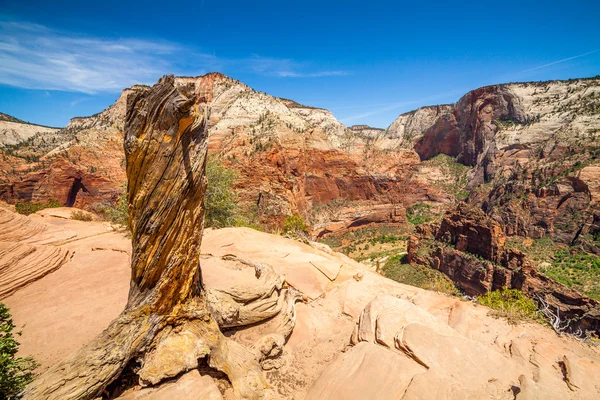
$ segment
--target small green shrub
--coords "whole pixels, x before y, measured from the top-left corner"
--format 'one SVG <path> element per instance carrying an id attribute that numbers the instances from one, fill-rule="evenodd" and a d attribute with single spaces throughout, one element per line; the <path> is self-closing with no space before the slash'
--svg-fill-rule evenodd
<path id="1" fill-rule="evenodd" d="M 0 398 L 5 399 L 16 399 L 19 394 L 25 387 L 29 383 L 34 379 L 34 371 L 39 365 L 32 357 L 16 357 L 20 343 L 15 339 L 15 335 L 19 336 L 22 332 L 14 332 L 15 326 L 11 318 L 11 314 L 5 304 L 0 303 Z"/>
<path id="2" fill-rule="evenodd" d="M 505 287 L 499 290 L 489 292 L 479 297 L 477 301 L 481 304 L 494 310 L 496 315 L 507 318 L 509 322 L 514 324 L 518 321 L 536 321 L 541 323 L 545 323 L 545 319 L 538 309 L 534 301 L 526 296 L 518 289 L 509 289 Z"/>
<path id="3" fill-rule="evenodd" d="M 402 235 L 395 235 L 391 234 L 387 235 L 385 234 L 383 235 L 374 237 L 369 239 L 369 243 L 374 244 L 379 243 L 383 244 L 388 243 L 394 243 L 398 241 L 404 241 L 409 239 L 406 236 Z"/>
<path id="4" fill-rule="evenodd" d="M 284 233 L 300 233 L 298 232 L 307 233 L 308 231 L 308 227 L 304 219 L 299 214 L 295 214 L 286 217 L 283 228 Z"/>
<path id="5" fill-rule="evenodd" d="M 572 248 L 568 249 L 560 249 L 554 253 L 550 266 L 546 266 L 540 269 L 544 274 L 569 287 L 597 300 L 600 300 L 600 257 L 577 248 Z"/>
<path id="6" fill-rule="evenodd" d="M 122 187 L 121 192 L 115 205 L 95 204 L 92 206 L 93 210 L 103 218 L 107 220 L 116 225 L 124 227 L 128 227 L 128 205 L 126 184 L 123 184 Z"/>
<path id="7" fill-rule="evenodd" d="M 71 214 L 70 218 L 74 220 L 85 221 L 92 221 L 92 215 L 89 213 L 79 210 L 73 210 Z"/>
<path id="8" fill-rule="evenodd" d="M 28 202 L 20 202 L 15 204 L 15 210 L 19 213 L 24 215 L 28 215 L 33 214 L 41 210 L 48 208 L 53 208 L 62 207 L 64 206 L 57 201 L 52 199 L 46 203 Z"/>
<path id="9" fill-rule="evenodd" d="M 467 200 L 470 194 L 469 191 L 462 189 L 458 191 L 455 196 L 459 201 L 463 201 Z"/>

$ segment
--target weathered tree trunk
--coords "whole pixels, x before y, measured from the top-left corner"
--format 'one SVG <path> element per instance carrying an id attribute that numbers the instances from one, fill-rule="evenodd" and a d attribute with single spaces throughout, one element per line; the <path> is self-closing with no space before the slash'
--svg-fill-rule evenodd
<path id="1" fill-rule="evenodd" d="M 207 111 L 197 103 L 193 87 L 179 86 L 173 76 L 164 77 L 151 89 L 141 90 L 128 97 L 125 133 L 125 149 L 127 165 L 129 217 L 133 245 L 131 285 L 127 307 L 96 339 L 38 378 L 26 392 L 25 399 L 88 399 L 101 395 L 106 386 L 117 378 L 133 358 L 142 365 L 136 372 L 142 384 L 154 384 L 197 366 L 199 358 L 208 357 L 210 366 L 226 373 L 230 379 L 238 398 L 261 398 L 266 385 L 256 354 L 223 336 L 216 321 L 233 326 L 256 322 L 285 310 L 285 337 L 289 334 L 295 318 L 293 309 L 294 297 L 286 288 L 281 294 L 283 279 L 270 270 L 262 279 L 266 296 L 254 296 L 262 304 L 256 312 L 250 304 L 235 303 L 235 295 L 211 292 L 212 302 L 236 304 L 236 318 L 227 318 L 218 313 L 219 304 L 212 304 L 215 314 L 210 310 L 203 290 L 199 258 L 204 213 L 203 200 L 206 187 L 205 168 L 207 149 Z"/>

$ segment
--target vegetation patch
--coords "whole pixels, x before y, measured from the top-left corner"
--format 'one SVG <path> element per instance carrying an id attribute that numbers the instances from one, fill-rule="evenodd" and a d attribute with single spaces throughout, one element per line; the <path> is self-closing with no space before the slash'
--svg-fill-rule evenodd
<path id="1" fill-rule="evenodd" d="M 206 175 L 208 180 L 205 198 L 205 227 L 221 228 L 234 226 L 243 227 L 249 227 L 258 230 L 263 230 L 257 220 L 256 213 L 248 210 L 240 203 L 233 187 L 238 177 L 238 173 L 234 169 L 226 167 L 217 158 L 209 157 L 206 167 Z"/>
<path id="2" fill-rule="evenodd" d="M 439 271 L 425 266 L 417 265 L 411 265 L 406 262 L 404 255 L 397 255 L 390 258 L 382 268 L 383 275 L 395 281 L 425 289 L 452 295 L 459 295 L 460 293 L 455 285 L 446 275 Z"/>
<path id="3" fill-rule="evenodd" d="M 91 214 L 81 210 L 73 210 L 71 214 L 70 218 L 74 220 L 85 221 L 92 221 L 92 219 L 93 219 Z"/>
<path id="4" fill-rule="evenodd" d="M 15 326 L 11 317 L 9 310 L 5 304 L 0 303 L 0 399 L 16 399 L 23 390 L 34 378 L 34 371 L 39 365 L 33 358 L 29 357 L 22 358 L 16 356 L 20 344 L 15 337 L 21 335 L 21 331 L 15 331 Z"/>
<path id="5" fill-rule="evenodd" d="M 600 301 L 600 257 L 577 249 L 571 253 L 571 249 L 560 249 L 554 254 L 552 264 L 540 267 L 541 272 L 557 281 L 586 295 Z"/>
<path id="6" fill-rule="evenodd" d="M 390 226 L 385 225 L 376 227 L 366 227 L 336 235 L 332 235 L 319 239 L 319 241 L 326 244 L 335 250 L 343 253 L 360 262 L 379 259 L 379 258 L 391 256 L 406 252 L 407 231 L 406 227 Z"/>
<path id="7" fill-rule="evenodd" d="M 404 235 L 398 235 L 388 234 L 390 235 L 382 234 L 384 235 L 374 237 L 369 239 L 368 241 L 370 244 L 383 243 L 394 243 L 400 241 L 404 241 L 408 240 L 408 237 Z"/>
<path id="8" fill-rule="evenodd" d="M 522 251 L 537 264 L 540 271 L 547 276 L 594 299 L 600 300 L 600 256 L 589 253 L 578 247 L 569 247 L 557 244 L 550 238 L 546 237 L 531 241 L 518 237 L 511 237 L 505 242 L 508 247 L 515 248 Z"/>
<path id="9" fill-rule="evenodd" d="M 552 258 L 554 253 L 559 250 L 560 247 L 549 237 L 544 237 L 539 239 L 529 240 L 525 238 L 516 236 L 513 236 L 506 239 L 506 247 L 519 250 L 525 253 L 529 259 L 533 260 L 537 263 L 546 262 L 552 262 Z"/>
<path id="10" fill-rule="evenodd" d="M 470 193 L 465 188 L 469 182 L 468 177 L 468 173 L 472 168 L 457 162 L 455 158 L 444 154 L 440 154 L 430 159 L 422 162 L 422 167 L 427 167 L 438 168 L 442 175 L 440 179 L 433 179 L 434 184 L 442 189 L 446 193 L 461 201 L 466 199 Z"/>
<path id="11" fill-rule="evenodd" d="M 124 227 L 128 227 L 128 208 L 127 193 L 126 184 L 122 185 L 122 189 L 117 201 L 115 205 L 96 204 L 92 205 L 92 209 L 104 219 L 107 220 L 116 225 Z"/>
<path id="12" fill-rule="evenodd" d="M 208 227 L 220 228 L 235 225 L 238 219 L 239 211 L 237 203 L 237 197 L 232 189 L 234 183 L 238 176 L 235 171 L 224 166 L 214 158 L 208 158 L 206 169 L 206 174 L 208 181 L 205 198 L 205 226 Z"/>
<path id="13" fill-rule="evenodd" d="M 434 219 L 434 213 L 433 213 L 430 205 L 425 203 L 418 203 L 408 208 L 406 213 L 408 222 L 414 225 L 420 225 L 425 223 L 430 222 Z"/>
<path id="14" fill-rule="evenodd" d="M 304 219 L 299 214 L 295 214 L 286 217 L 283 228 L 284 233 L 290 233 L 294 234 L 303 233 L 308 233 L 308 227 Z"/>
<path id="15" fill-rule="evenodd" d="M 494 310 L 494 314 L 499 317 L 505 317 L 510 323 L 515 324 L 519 321 L 533 321 L 545 324 L 546 321 L 543 315 L 538 309 L 534 300 L 527 297 L 518 289 L 509 289 L 505 287 L 499 290 L 489 292 L 477 298 L 477 302 Z"/>
<path id="16" fill-rule="evenodd" d="M 64 207 L 58 201 L 50 199 L 47 203 L 27 202 L 20 202 L 15 204 L 15 210 L 19 213 L 24 215 L 28 215 L 33 214 L 41 210 L 48 208 L 53 208 Z"/>

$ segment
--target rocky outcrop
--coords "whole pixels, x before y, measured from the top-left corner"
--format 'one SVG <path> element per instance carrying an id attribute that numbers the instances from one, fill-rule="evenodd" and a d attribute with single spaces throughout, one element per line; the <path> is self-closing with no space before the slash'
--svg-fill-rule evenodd
<path id="1" fill-rule="evenodd" d="M 423 160 L 441 153 L 456 157 L 460 163 L 474 166 L 469 181 L 471 203 L 479 205 L 496 220 L 501 221 L 507 234 L 516 234 L 538 238 L 548 235 L 561 242 L 572 243 L 582 234 L 596 231 L 594 220 L 598 214 L 597 207 L 592 205 L 588 185 L 579 178 L 580 170 L 588 168 L 583 174 L 589 181 L 591 171 L 597 166 L 600 99 L 600 81 L 596 78 L 579 80 L 499 85 L 486 87 L 472 91 L 462 97 L 449 113 L 443 115 L 415 142 L 414 149 Z"/>
<path id="2" fill-rule="evenodd" d="M 446 114 L 432 125 L 415 144 L 415 149 L 422 159 L 428 159 L 438 154 L 442 153 L 456 157 L 459 162 L 469 165 L 484 165 L 484 161 L 494 157 L 496 151 L 494 137 L 498 128 L 494 121 L 506 120 L 521 124 L 527 123 L 529 117 L 525 113 L 520 103 L 520 98 L 507 86 L 491 86 L 475 90 L 462 97 L 454 107 L 453 112 Z M 484 170 L 484 178 L 488 177 L 490 173 Z"/>
<path id="3" fill-rule="evenodd" d="M 328 235 L 340 233 L 355 229 L 379 224 L 394 225 L 401 225 L 406 224 L 406 209 L 401 205 L 395 205 L 381 205 L 361 207 L 356 205 L 351 207 L 340 207 L 321 212 L 323 222 L 320 223 L 314 220 L 312 236 L 318 238 Z"/>
<path id="4" fill-rule="evenodd" d="M 522 323 L 515 325 L 489 315 L 489 309 L 466 301 L 394 282 L 368 270 L 362 265 L 321 245 L 307 244 L 246 228 L 228 228 L 217 230 L 209 229 L 203 234 L 201 259 L 204 287 L 226 292 L 247 294 L 259 292 L 262 282 L 255 278 L 255 269 L 239 260 L 272 267 L 275 272 L 286 277 L 286 284 L 298 291 L 307 302 L 296 305 L 294 328 L 288 340 L 261 361 L 268 372 L 265 377 L 274 397 L 321 399 L 408 398 L 441 398 L 457 399 L 491 397 L 500 399 L 539 398 L 592 399 L 600 395 L 596 386 L 600 357 L 597 347 L 557 335 L 549 328 L 538 324 Z M 34 354 L 46 370 L 98 335 L 126 304 L 129 287 L 130 240 L 114 232 L 60 245 L 76 251 L 68 265 L 20 290 L 3 300 L 11 309 L 15 323 L 26 325 L 19 340 L 24 355 Z M 144 388 L 134 380 L 122 395 L 124 399 L 174 397 L 184 399 L 201 394 L 209 398 L 236 398 L 232 386 L 223 375 L 212 372 L 203 362 L 199 367 L 163 383 Z M 277 318 L 227 330 L 226 335 L 236 344 L 250 347 L 279 329 L 281 320 Z M 45 224 L 63 223 L 69 228 L 83 232 L 99 223 L 57 219 L 49 215 L 39 219 Z M 269 348 L 267 340 L 255 349 L 257 357 Z"/>
<path id="5" fill-rule="evenodd" d="M 482 208 L 494 219 L 501 222 L 506 233 L 510 235 L 518 235 L 534 238 L 550 236 L 561 243 L 574 244 L 579 236 L 600 231 L 594 221 L 595 215 L 599 214 L 600 210 L 592 202 L 592 196 L 588 184 L 593 184 L 586 175 L 587 181 L 574 176 L 567 176 L 533 190 L 530 185 L 524 184 L 518 178 L 501 186 L 496 186 L 482 203 Z"/>
<path id="6" fill-rule="evenodd" d="M 71 256 L 71 252 L 66 249 L 50 245 L 50 244 L 70 239 L 76 234 L 60 229 L 53 229 L 30 218 L 16 214 L 6 209 L 0 208 L 0 299 L 5 298 L 28 285 L 57 270 L 67 263 Z"/>
<path id="7" fill-rule="evenodd" d="M 408 246 L 408 262 L 429 266 L 444 273 L 458 285 L 467 295 L 476 296 L 505 287 L 511 289 L 518 289 L 536 301 L 544 301 L 556 310 L 564 320 L 573 320 L 572 329 L 590 330 L 600 334 L 600 303 L 541 274 L 522 252 L 505 246 L 505 237 L 501 226 L 487 216 L 480 210 L 463 204 L 447 213 L 439 226 L 420 229 L 420 235 L 411 236 Z"/>
<path id="8" fill-rule="evenodd" d="M 381 139 L 382 144 L 386 143 L 385 147 L 390 148 L 399 147 L 412 149 L 417 141 L 441 118 L 453 112 L 453 105 L 439 105 L 437 106 L 426 106 L 410 112 L 402 114 L 387 128 L 384 138 Z"/>
<path id="9" fill-rule="evenodd" d="M 59 248 L 48 246 L 34 246 L 20 243 L 0 241 L 0 299 L 4 298 L 16 291 L 41 278 L 47 274 L 54 272 L 67 262 L 70 255 L 69 252 Z"/>
<path id="10" fill-rule="evenodd" d="M 0 184 L 0 198 L 14 202 L 22 201 L 45 202 L 49 200 L 54 200 L 68 207 L 88 208 L 95 203 L 110 204 L 115 202 L 121 191 L 120 173 L 112 179 L 96 172 L 90 173 L 88 169 L 80 167 L 62 158 L 56 158 L 49 168 L 27 174 L 22 180 L 5 184 Z"/>

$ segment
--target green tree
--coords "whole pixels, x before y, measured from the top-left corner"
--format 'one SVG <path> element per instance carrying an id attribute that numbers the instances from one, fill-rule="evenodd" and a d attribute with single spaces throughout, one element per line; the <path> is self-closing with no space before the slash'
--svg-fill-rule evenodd
<path id="1" fill-rule="evenodd" d="M 224 166 L 216 158 L 209 158 L 207 162 L 206 171 L 208 182 L 205 199 L 205 226 L 210 227 L 219 228 L 236 225 L 239 218 L 239 209 L 237 205 L 237 197 L 231 188 L 238 176 L 235 171 Z"/>
<path id="2" fill-rule="evenodd" d="M 0 303 L 0 398 L 5 399 L 14 399 L 24 388 L 27 384 L 33 380 L 34 375 L 33 371 L 38 367 L 38 364 L 33 358 L 29 357 L 24 358 L 20 357 L 16 357 L 18 350 L 19 342 L 15 339 L 15 335 L 20 336 L 20 331 L 14 332 L 15 326 L 11 317 L 9 310 L 5 304 Z"/>

